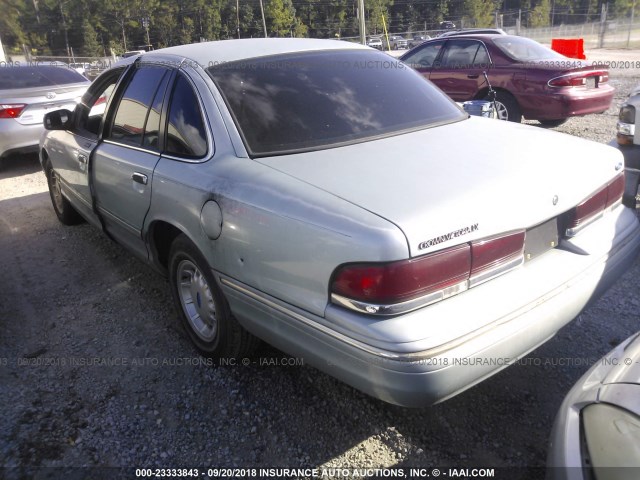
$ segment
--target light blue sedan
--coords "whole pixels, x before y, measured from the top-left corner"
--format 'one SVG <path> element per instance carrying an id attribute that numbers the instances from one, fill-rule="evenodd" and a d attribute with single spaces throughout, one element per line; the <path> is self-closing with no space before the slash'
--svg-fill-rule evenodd
<path id="1" fill-rule="evenodd" d="M 300 39 L 247 39 L 177 46 L 122 61 L 96 79 L 76 110 L 47 114 L 40 154 L 57 217 L 66 225 L 85 219 L 168 277 L 176 308 L 193 343 L 205 355 L 226 358 L 247 356 L 259 338 L 375 397 L 399 405 L 422 406 L 447 399 L 499 371 L 549 339 L 618 278 L 640 250 L 640 224 L 632 211 L 620 204 L 624 185 L 622 156 L 615 149 L 557 133 L 467 115 L 434 85 L 400 62 L 371 48 L 340 41 Z"/>

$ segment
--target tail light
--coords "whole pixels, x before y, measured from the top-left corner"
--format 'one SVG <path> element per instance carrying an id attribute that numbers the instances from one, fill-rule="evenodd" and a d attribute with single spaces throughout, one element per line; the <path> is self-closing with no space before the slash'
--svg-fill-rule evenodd
<path id="1" fill-rule="evenodd" d="M 606 210 L 616 206 L 621 202 L 625 187 L 624 173 L 621 173 L 612 181 L 568 212 L 566 235 L 570 237 L 575 235 L 582 229 L 600 217 Z"/>
<path id="2" fill-rule="evenodd" d="M 0 118 L 15 118 L 19 117 L 22 112 L 26 107 L 26 104 L 0 104 Z"/>
<path id="3" fill-rule="evenodd" d="M 399 314 L 416 309 L 449 297 L 506 272 L 520 265 L 523 261 L 525 231 L 514 233 L 468 243 L 413 259 L 386 263 L 359 263 L 342 265 L 335 270 L 331 284 L 331 297 L 333 302 L 361 312 L 379 314 Z"/>
<path id="4" fill-rule="evenodd" d="M 580 72 L 572 73 L 553 78 L 547 82 L 550 87 L 566 87 L 587 86 L 587 78 L 594 78 L 596 86 L 602 83 L 606 83 L 608 80 L 608 71 L 584 71 Z"/>
<path id="5" fill-rule="evenodd" d="M 634 143 L 635 130 L 636 110 L 634 106 L 630 105 L 624 105 L 620 108 L 619 119 L 617 123 L 617 142 L 621 145 L 630 145 Z"/>

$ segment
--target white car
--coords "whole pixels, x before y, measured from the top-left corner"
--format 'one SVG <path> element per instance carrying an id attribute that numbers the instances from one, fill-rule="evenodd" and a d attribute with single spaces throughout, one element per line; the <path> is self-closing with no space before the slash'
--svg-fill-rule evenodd
<path id="1" fill-rule="evenodd" d="M 629 338 L 600 360 L 580 379 L 567 395 L 557 415 L 552 432 L 548 458 L 548 480 L 637 480 L 640 476 L 640 333 L 636 333 Z"/>
<path id="2" fill-rule="evenodd" d="M 474 385 L 542 344 L 618 278 L 640 251 L 640 224 L 633 211 L 620 204 L 624 185 L 622 156 L 616 149 L 558 133 L 468 115 L 428 80 L 389 55 L 354 43 L 308 39 L 245 39 L 176 46 L 124 60 L 95 80 L 75 112 L 53 112 L 44 118 L 49 131 L 43 139 L 39 156 L 48 179 L 55 212 L 64 224 L 85 218 L 168 277 L 178 313 L 194 345 L 206 355 L 228 358 L 247 355 L 258 337 L 380 399 L 400 405 L 421 406 L 446 399 Z M 105 111 L 94 110 L 110 89 Z"/>

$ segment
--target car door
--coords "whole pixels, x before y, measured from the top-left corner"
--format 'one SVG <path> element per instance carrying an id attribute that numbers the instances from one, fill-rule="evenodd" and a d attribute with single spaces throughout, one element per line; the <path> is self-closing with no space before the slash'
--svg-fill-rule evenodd
<path id="1" fill-rule="evenodd" d="M 153 171 L 159 159 L 164 134 L 161 125 L 164 97 L 173 73 L 172 69 L 160 65 L 139 63 L 135 67 L 135 71 L 110 110 L 111 114 L 103 135 L 103 140 L 94 151 L 92 161 L 95 202 L 107 233 L 140 257 L 146 259 L 148 254 L 141 232 L 145 217 L 151 202 L 151 190 Z"/>
<path id="2" fill-rule="evenodd" d="M 78 210 L 87 218 L 97 224 L 98 220 L 93 211 L 88 164 L 92 152 L 97 146 L 108 102 L 115 88 L 125 69 L 124 67 L 109 72 L 92 84 L 74 111 L 68 131 L 55 132 L 48 153 L 59 178 L 63 183 L 73 205 Z"/>
<path id="3" fill-rule="evenodd" d="M 486 48 L 483 43 L 477 40 L 460 38 L 447 40 L 441 56 L 431 70 L 429 79 L 456 101 L 466 101 L 474 98 L 485 82 L 483 72 L 489 68 L 489 58 Z"/>

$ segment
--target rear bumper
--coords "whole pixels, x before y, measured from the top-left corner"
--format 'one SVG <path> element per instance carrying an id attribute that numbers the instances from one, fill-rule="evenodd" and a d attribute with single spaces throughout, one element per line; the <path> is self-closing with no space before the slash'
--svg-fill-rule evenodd
<path id="1" fill-rule="evenodd" d="M 368 394 L 391 403 L 411 407 L 420 407 L 439 402 L 457 394 L 510 365 L 547 340 L 579 314 L 584 307 L 607 289 L 629 267 L 640 250 L 640 225 L 635 215 L 627 208 L 622 207 L 584 230 L 575 240 L 581 239 L 581 251 L 605 246 L 591 254 L 579 254 L 563 249 L 554 249 L 514 271 L 449 299 L 402 316 L 390 318 L 372 318 L 346 311 L 330 303 L 323 318 L 317 317 L 279 301 L 223 275 L 218 278 L 235 316 L 248 330 L 289 354 L 293 355 Z"/>
<path id="2" fill-rule="evenodd" d="M 43 124 L 27 125 L 21 125 L 13 119 L 0 119 L 0 158 L 5 157 L 13 153 L 19 153 L 34 152 L 38 150 L 39 139 L 44 129 Z"/>
<path id="3" fill-rule="evenodd" d="M 527 119 L 542 120 L 552 120 L 603 112 L 610 108 L 615 89 L 609 86 L 589 90 L 571 89 L 563 89 L 557 92 L 547 90 L 543 93 L 517 96 L 523 114 Z"/>

